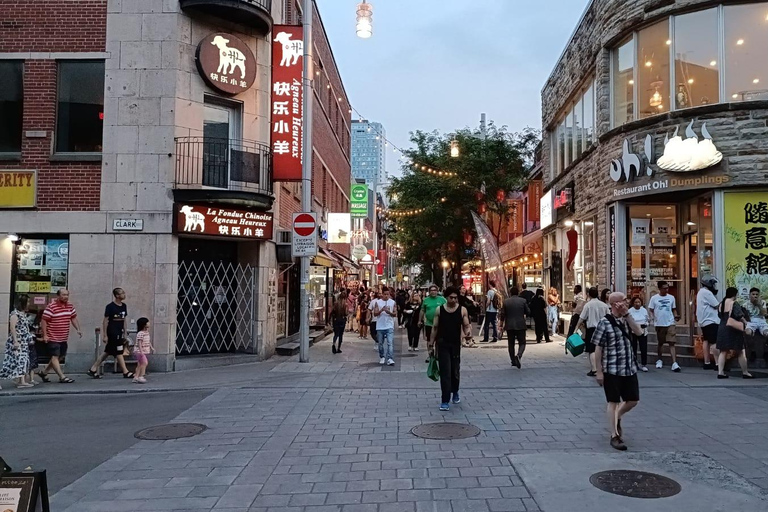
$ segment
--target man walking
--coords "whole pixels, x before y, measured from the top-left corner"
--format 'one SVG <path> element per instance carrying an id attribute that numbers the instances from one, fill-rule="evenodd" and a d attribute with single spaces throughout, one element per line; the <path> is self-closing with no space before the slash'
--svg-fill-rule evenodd
<path id="1" fill-rule="evenodd" d="M 404 326 L 404 312 L 406 303 L 408 298 L 406 290 L 402 289 L 397 290 L 396 295 L 395 301 L 397 306 L 397 313 L 398 327 L 402 329 Z"/>
<path id="2" fill-rule="evenodd" d="M 567 338 L 571 336 L 574 333 L 586 301 L 583 292 L 582 294 L 583 289 L 581 285 L 576 285 L 574 288 L 574 298 L 572 304 L 572 314 L 569 326 Z"/>
<path id="3" fill-rule="evenodd" d="M 599 294 L 597 287 L 591 287 L 588 291 L 589 300 L 584 306 L 581 313 L 580 318 L 574 331 L 579 330 L 582 325 L 586 326 L 585 345 L 585 352 L 589 358 L 590 370 L 586 376 L 594 377 L 597 373 L 595 350 L 595 345 L 592 340 L 596 328 L 599 321 L 609 313 L 609 308 L 607 304 L 597 298 Z"/>
<path id="4" fill-rule="evenodd" d="M 374 314 L 378 317 L 376 327 L 380 360 L 381 365 L 387 364 L 392 367 L 395 363 L 393 358 L 394 340 L 393 342 L 394 333 L 395 319 L 397 316 L 397 307 L 395 301 L 390 298 L 390 288 L 384 287 L 382 291 L 382 298 L 375 301 L 374 306 Z"/>
<path id="5" fill-rule="evenodd" d="M 705 276 L 701 281 L 702 286 L 697 295 L 697 300 L 696 311 L 697 321 L 702 332 L 703 344 L 702 342 L 704 360 L 703 369 L 708 370 L 717 369 L 717 365 L 711 361 L 711 357 L 710 350 L 716 346 L 717 336 L 720 321 L 718 313 L 719 302 L 716 297 L 718 280 L 711 276 Z"/>
<path id="6" fill-rule="evenodd" d="M 676 358 L 676 323 L 680 318 L 676 306 L 676 301 L 674 296 L 668 293 L 669 285 L 666 281 L 659 281 L 658 285 L 659 293 L 653 296 L 650 300 L 648 307 L 650 314 L 651 321 L 654 322 L 657 336 L 657 349 L 658 359 L 656 363 L 656 369 L 663 369 L 662 353 L 664 344 L 668 344 L 672 361 L 672 372 L 680 372 L 681 370 Z"/>
<path id="7" fill-rule="evenodd" d="M 82 333 L 74 306 L 69 301 L 69 291 L 63 288 L 58 290 L 56 299 L 47 306 L 43 313 L 41 321 L 41 328 L 43 335 L 43 340 L 47 345 L 51 361 L 39 375 L 44 382 L 49 382 L 47 375 L 52 368 L 59 378 L 60 383 L 71 383 L 75 381 L 65 376 L 61 370 L 60 359 L 66 357 L 70 328 L 70 324 L 75 327 L 77 333 L 82 339 Z"/>
<path id="8" fill-rule="evenodd" d="M 101 378 L 98 369 L 102 362 L 109 357 L 113 357 L 120 368 L 124 378 L 133 378 L 134 374 L 128 371 L 124 359 L 123 353 L 126 334 L 125 322 L 127 315 L 127 305 L 123 302 L 126 296 L 125 291 L 121 288 L 116 288 L 112 291 L 114 300 L 106 306 L 102 326 L 102 340 L 106 343 L 104 351 L 97 359 L 87 373 L 91 377 L 97 379 Z"/>
<path id="9" fill-rule="evenodd" d="M 441 398 L 440 411 L 449 411 L 451 398 L 454 404 L 459 404 L 461 401 L 459 393 L 460 379 L 460 357 L 462 342 L 462 331 L 465 339 L 472 338 L 469 316 L 466 309 L 460 306 L 458 301 L 459 293 L 458 289 L 452 286 L 445 289 L 447 303 L 441 306 L 434 317 L 434 327 L 431 331 L 430 344 L 430 355 L 433 355 L 436 347 L 440 372 L 441 388 Z"/>
<path id="10" fill-rule="evenodd" d="M 429 295 L 423 299 L 419 322 L 419 328 L 424 327 L 425 333 L 425 337 L 427 341 L 429 350 L 432 351 L 431 341 L 431 334 L 433 327 L 434 316 L 439 307 L 446 304 L 446 299 L 442 296 L 438 296 L 438 287 L 434 284 L 429 287 Z"/>
<path id="11" fill-rule="evenodd" d="M 607 419 L 611 437 L 610 444 L 613 448 L 623 451 L 627 449 L 623 439 L 623 432 L 621 424 L 622 417 L 636 406 L 639 401 L 639 385 L 637 377 L 637 364 L 634 352 L 632 349 L 630 331 L 640 336 L 643 331 L 628 314 L 628 305 L 625 295 L 620 292 L 614 292 L 609 297 L 610 313 L 599 321 L 592 339 L 596 346 L 596 357 L 598 361 L 597 383 L 603 387 L 607 402 Z"/>
<path id="12" fill-rule="evenodd" d="M 503 302 L 500 312 L 500 329 L 507 331 L 509 357 L 512 365 L 521 368 L 521 359 L 525 351 L 526 345 L 526 318 L 531 316 L 531 311 L 525 299 L 519 296 L 519 289 L 513 286 L 510 290 L 510 297 Z M 515 343 L 516 339 L 518 344 L 518 350 L 515 355 Z"/>
<path id="13" fill-rule="evenodd" d="M 486 317 L 485 320 L 483 343 L 489 343 L 489 333 L 491 326 L 493 330 L 493 337 L 490 343 L 495 343 L 498 341 L 497 330 L 497 318 L 498 310 L 501 305 L 501 297 L 498 292 L 495 281 L 491 280 L 489 282 L 490 288 L 487 293 Z"/>

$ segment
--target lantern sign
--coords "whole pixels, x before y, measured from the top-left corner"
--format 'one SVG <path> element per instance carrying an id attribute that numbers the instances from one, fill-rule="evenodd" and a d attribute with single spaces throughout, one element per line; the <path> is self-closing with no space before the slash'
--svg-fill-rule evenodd
<path id="1" fill-rule="evenodd" d="M 460 152 L 458 140 L 454 139 L 453 139 L 450 144 L 450 156 L 453 158 L 457 158 L 460 156 Z"/>
<path id="2" fill-rule="evenodd" d="M 196 53 L 196 62 L 198 70 L 203 78 L 209 86 L 223 93 L 230 95 L 238 94 L 247 90 L 255 83 L 257 63 L 253 53 L 245 42 L 231 34 L 225 33 L 212 33 L 200 41 Z"/>
<path id="3" fill-rule="evenodd" d="M 271 106 L 272 121 L 271 138 L 271 147 L 273 155 L 274 181 L 300 181 L 302 176 L 303 130 L 303 90 L 302 86 L 303 68 L 303 26 L 275 25 L 273 30 L 272 65 Z"/>

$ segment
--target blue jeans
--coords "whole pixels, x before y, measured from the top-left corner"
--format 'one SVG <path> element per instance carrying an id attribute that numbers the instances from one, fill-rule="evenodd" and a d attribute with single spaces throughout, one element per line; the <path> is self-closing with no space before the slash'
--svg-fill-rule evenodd
<path id="1" fill-rule="evenodd" d="M 497 322 L 496 324 L 497 316 L 497 312 L 493 312 L 487 311 L 486 314 L 484 332 L 484 336 L 483 341 L 488 341 L 489 337 L 489 331 L 492 326 L 493 335 L 493 339 L 497 339 Z"/>
<path id="2" fill-rule="evenodd" d="M 393 328 L 381 330 L 377 329 L 378 345 L 380 358 L 393 359 L 393 353 L 394 345 L 393 340 L 394 334 L 394 330 Z M 385 338 L 386 340 L 386 346 L 385 343 Z"/>

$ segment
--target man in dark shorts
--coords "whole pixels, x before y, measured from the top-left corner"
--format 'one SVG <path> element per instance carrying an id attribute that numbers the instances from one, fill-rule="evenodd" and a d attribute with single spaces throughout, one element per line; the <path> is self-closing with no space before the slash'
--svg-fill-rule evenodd
<path id="1" fill-rule="evenodd" d="M 643 330 L 628 313 L 628 303 L 624 294 L 620 292 L 615 292 L 609 295 L 610 312 L 597 325 L 592 340 L 596 347 L 597 371 L 596 382 L 604 388 L 607 403 L 607 419 L 611 437 L 610 444 L 613 448 L 623 451 L 627 449 L 623 439 L 621 418 L 639 403 L 639 386 L 637 376 L 637 363 L 631 342 L 631 332 L 641 336 Z"/>
<path id="2" fill-rule="evenodd" d="M 124 378 L 133 378 L 134 374 L 127 369 L 123 355 L 126 333 L 125 323 L 127 316 L 127 305 L 123 302 L 126 297 L 125 291 L 121 288 L 114 288 L 113 293 L 114 301 L 106 305 L 102 327 L 102 340 L 106 340 L 104 352 L 100 355 L 87 373 L 91 377 L 97 379 L 101 377 L 98 371 L 99 366 L 109 357 L 114 357 L 122 372 Z"/>

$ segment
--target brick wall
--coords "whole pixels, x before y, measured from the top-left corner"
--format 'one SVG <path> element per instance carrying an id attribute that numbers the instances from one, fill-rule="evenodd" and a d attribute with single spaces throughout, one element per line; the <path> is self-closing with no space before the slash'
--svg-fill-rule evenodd
<path id="1" fill-rule="evenodd" d="M 38 169 L 38 210 L 99 210 L 101 164 L 96 162 L 51 162 L 51 157 L 56 119 L 57 66 L 55 60 L 25 60 L 24 65 L 24 89 L 22 155 L 21 162 L 3 162 L 1 169 Z M 2 0 L 0 4 L 0 53 L 33 52 L 104 52 L 106 43 L 106 0 L 85 0 L 81 1 L 63 0 Z M 46 131 L 45 138 L 26 138 L 26 131 Z"/>

